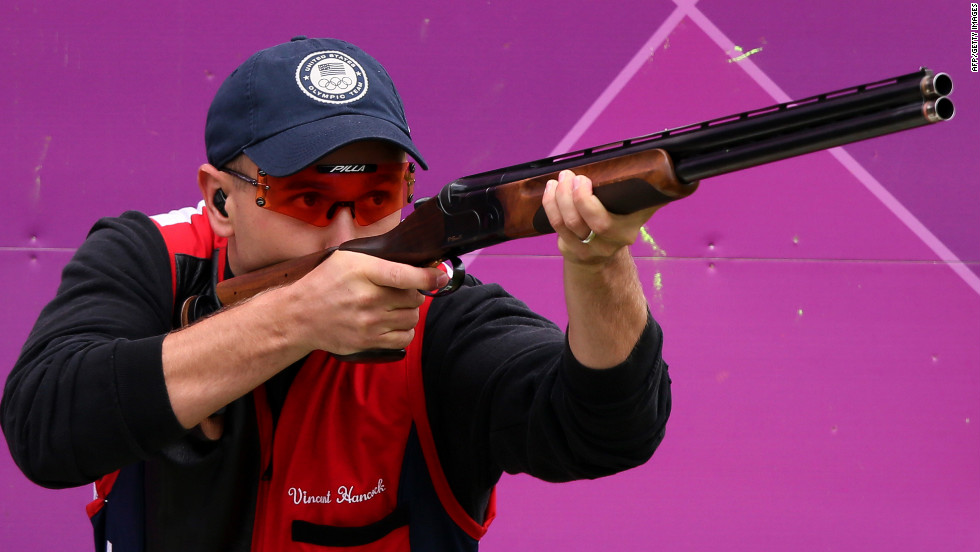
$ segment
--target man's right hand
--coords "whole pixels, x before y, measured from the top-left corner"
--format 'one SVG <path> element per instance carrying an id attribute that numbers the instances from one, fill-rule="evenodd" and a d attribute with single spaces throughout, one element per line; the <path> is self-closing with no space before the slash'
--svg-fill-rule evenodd
<path id="1" fill-rule="evenodd" d="M 424 295 L 417 291 L 441 288 L 448 283 L 448 275 L 436 268 L 419 268 L 357 253 L 337 251 L 308 274 L 293 284 L 279 290 L 288 306 L 283 322 L 289 326 L 289 332 L 306 351 L 324 350 L 341 356 L 369 349 L 403 349 L 412 341 Z"/>
<path id="2" fill-rule="evenodd" d="M 417 290 L 442 288 L 449 279 L 440 269 L 413 267 L 357 253 L 338 251 L 297 282 L 277 288 L 273 288 L 168 335 L 163 342 L 162 359 L 165 379 L 174 412 L 184 427 L 191 428 L 222 407 L 247 393 L 283 369 L 316 349 L 342 355 L 376 348 L 403 349 L 412 341 L 424 296 Z"/>

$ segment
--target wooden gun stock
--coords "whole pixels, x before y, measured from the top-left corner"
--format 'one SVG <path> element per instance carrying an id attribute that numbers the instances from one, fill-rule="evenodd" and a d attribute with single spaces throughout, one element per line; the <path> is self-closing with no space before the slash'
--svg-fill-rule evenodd
<path id="1" fill-rule="evenodd" d="M 381 235 L 348 241 L 338 247 L 296 258 L 221 282 L 217 286 L 218 299 L 222 305 L 231 305 L 272 287 L 288 284 L 304 276 L 338 249 L 367 254 L 388 260 L 418 266 L 430 266 L 450 258 L 505 241 L 553 232 L 542 207 L 542 198 L 547 181 L 557 177 L 557 171 L 504 184 L 486 190 L 486 198 L 478 202 L 459 193 L 448 200 L 449 207 L 440 204 L 440 197 L 425 199 L 394 229 Z M 682 184 L 676 179 L 670 159 L 663 150 L 650 150 L 622 157 L 582 165 L 577 172 L 593 179 L 594 193 L 606 208 L 615 214 L 627 214 L 686 197 L 696 190 L 697 184 Z"/>
<path id="2" fill-rule="evenodd" d="M 293 282 L 304 276 L 331 255 L 337 248 L 331 248 L 285 261 L 218 283 L 216 289 L 219 302 L 223 306 L 232 305 L 249 298 L 265 290 Z"/>
<path id="3" fill-rule="evenodd" d="M 217 296 L 220 305 L 231 305 L 268 288 L 293 282 L 311 271 L 337 249 L 358 252 L 417 266 L 427 266 L 505 241 L 553 232 L 540 204 L 546 182 L 566 168 L 592 178 L 595 195 L 609 211 L 618 214 L 631 213 L 687 197 L 696 190 L 701 179 L 899 131 L 949 120 L 955 111 L 948 97 L 953 88 L 950 76 L 923 68 L 918 72 L 614 143 L 464 177 L 445 186 L 437 196 L 416 202 L 416 208 L 399 226 L 383 235 L 352 240 L 330 250 L 318 252 L 218 283 Z"/>

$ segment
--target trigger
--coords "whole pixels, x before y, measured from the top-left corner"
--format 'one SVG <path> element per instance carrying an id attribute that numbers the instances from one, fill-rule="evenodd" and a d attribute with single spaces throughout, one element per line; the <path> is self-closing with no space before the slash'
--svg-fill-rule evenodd
<path id="1" fill-rule="evenodd" d="M 462 284 L 465 277 L 465 268 L 463 262 L 457 257 L 451 257 L 441 263 L 445 270 L 450 277 L 449 283 L 444 287 L 434 291 L 426 291 L 420 290 L 421 294 L 434 297 L 447 295 L 457 290 Z"/>

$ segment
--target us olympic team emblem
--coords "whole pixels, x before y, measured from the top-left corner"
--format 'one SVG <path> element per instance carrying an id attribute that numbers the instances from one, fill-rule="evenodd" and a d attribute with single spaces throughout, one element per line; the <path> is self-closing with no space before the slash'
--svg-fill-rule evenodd
<path id="1" fill-rule="evenodd" d="M 296 80 L 301 90 L 310 97 L 320 102 L 336 104 L 346 104 L 357 100 L 364 96 L 368 88 L 368 81 L 364 69 L 356 60 L 340 51 L 322 51 L 308 55 L 297 67 Z"/>

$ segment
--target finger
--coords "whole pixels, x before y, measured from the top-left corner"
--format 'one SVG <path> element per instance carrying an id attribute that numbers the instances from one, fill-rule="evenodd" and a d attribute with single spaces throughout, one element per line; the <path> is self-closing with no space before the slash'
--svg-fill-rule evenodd
<path id="1" fill-rule="evenodd" d="M 405 309 L 416 309 L 425 301 L 425 296 L 417 290 L 413 289 L 409 289 L 405 290 L 397 288 L 374 286 L 375 296 L 371 298 L 373 304 L 382 306 L 387 311 L 395 311 Z"/>
<path id="2" fill-rule="evenodd" d="M 429 290 L 442 288 L 449 283 L 449 276 L 442 270 L 432 267 L 415 267 L 382 259 L 374 259 L 366 275 L 369 281 L 379 286 L 404 290 Z"/>
<path id="3" fill-rule="evenodd" d="M 357 341 L 352 341 L 330 352 L 342 355 L 347 355 L 373 349 L 404 349 L 411 343 L 414 338 L 415 332 L 415 327 L 407 329 L 395 329 L 370 335 L 364 334 L 358 334 L 365 337 Z"/>
<path id="4" fill-rule="evenodd" d="M 606 209 L 598 198 L 593 194 L 593 184 L 590 178 L 583 175 L 577 175 L 574 180 L 572 192 L 572 200 L 576 211 L 587 228 L 597 236 L 605 236 L 613 224 L 612 216 Z"/>
<path id="5" fill-rule="evenodd" d="M 418 306 L 425 297 L 413 290 L 397 290 L 393 288 L 381 288 L 375 286 L 375 290 L 387 290 L 386 292 L 378 291 L 374 295 L 360 297 L 358 303 L 345 311 L 345 319 L 342 323 L 350 329 L 348 335 L 340 342 L 344 348 L 333 351 L 345 354 L 350 352 L 374 348 L 404 348 L 411 340 L 420 317 Z M 404 300 L 405 306 L 397 307 L 393 305 Z"/>
<path id="6" fill-rule="evenodd" d="M 572 234 L 580 240 L 585 239 L 591 230 L 579 211 L 575 201 L 575 189 L 579 184 L 580 177 L 569 171 L 562 171 L 559 176 L 558 184 L 556 188 L 556 202 L 564 226 L 570 230 Z"/>
<path id="7" fill-rule="evenodd" d="M 547 182 L 545 191 L 542 197 L 542 205 L 551 227 L 558 235 L 560 240 L 566 240 L 574 237 L 570 230 L 566 227 L 560 210 L 558 206 L 556 195 L 557 195 L 558 180 L 552 179 Z"/>
<path id="8" fill-rule="evenodd" d="M 360 315 L 360 322 L 366 330 L 368 335 L 379 336 L 388 334 L 392 332 L 403 332 L 415 328 L 420 316 L 418 307 L 407 308 L 383 309 L 374 309 L 362 311 Z"/>
<path id="9" fill-rule="evenodd" d="M 404 349 L 408 347 L 414 339 L 415 331 L 414 327 L 407 330 L 393 330 L 380 336 L 377 342 L 365 348 Z"/>
<path id="10" fill-rule="evenodd" d="M 603 242 L 615 247 L 632 244 L 636 240 L 642 226 L 659 207 L 650 208 L 624 215 L 611 214 L 594 194 L 594 190 L 591 180 L 583 175 L 574 188 L 575 206 L 585 222 Z"/>
<path id="11" fill-rule="evenodd" d="M 579 241 L 589 234 L 589 230 L 583 223 L 574 206 L 574 202 L 571 196 L 573 177 L 572 171 L 563 171 L 558 175 L 558 179 L 553 179 L 548 182 L 542 200 L 542 204 L 551 225 L 562 242 L 570 242 Z"/>

